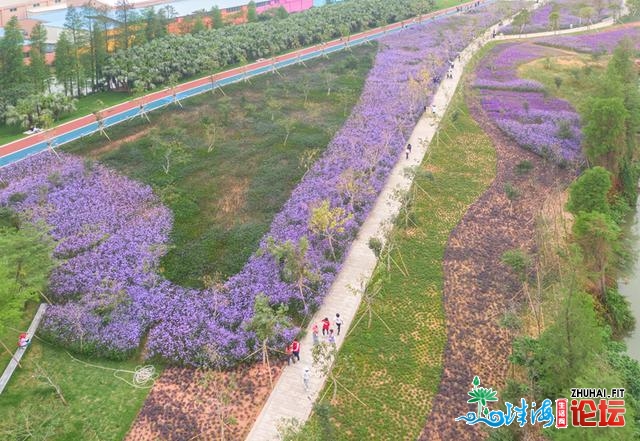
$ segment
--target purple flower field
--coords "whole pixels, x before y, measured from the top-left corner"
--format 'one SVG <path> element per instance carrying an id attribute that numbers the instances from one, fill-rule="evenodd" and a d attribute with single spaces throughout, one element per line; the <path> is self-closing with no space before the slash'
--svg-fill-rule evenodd
<path id="1" fill-rule="evenodd" d="M 51 274 L 51 297 L 59 304 L 49 309 L 42 326 L 44 335 L 63 345 L 82 352 L 111 357 L 128 357 L 145 344 L 143 355 L 194 366 L 228 366 L 243 360 L 257 348 L 254 335 L 243 327 L 251 317 L 256 294 L 265 293 L 273 304 L 284 303 L 302 311 L 304 302 L 311 309 L 320 304 L 340 268 L 342 259 L 402 152 L 407 138 L 422 110 L 430 101 L 435 85 L 434 78 L 443 77 L 449 60 L 465 47 L 476 34 L 501 18 L 498 7 L 488 6 L 465 14 L 410 28 L 381 40 L 379 51 L 358 103 L 323 155 L 294 190 L 259 247 L 265 251 L 270 236 L 278 243 L 290 241 L 296 244 L 305 236 L 309 241 L 307 258 L 311 271 L 318 276 L 303 289 L 303 300 L 297 286 L 281 280 L 279 263 L 268 253 L 256 252 L 243 269 L 220 286 L 200 291 L 186 289 L 172 284 L 158 274 L 158 261 L 165 251 L 172 222 L 170 213 L 152 193 L 151 189 L 97 165 L 64 154 L 59 159 L 46 152 L 0 170 L 0 180 L 9 184 L 0 190 L 0 204 L 11 206 L 34 220 L 45 220 L 58 244 L 55 253 L 63 263 Z M 328 200 L 332 209 L 343 208 L 345 215 L 344 231 L 335 237 L 332 244 L 339 258 L 334 261 L 329 241 L 309 228 L 311 209 Z M 282 329 L 274 347 L 291 339 L 300 329 Z"/>
<path id="2" fill-rule="evenodd" d="M 640 27 L 621 27 L 611 30 L 606 30 L 595 33 L 587 34 L 562 36 L 541 38 L 534 40 L 537 43 L 555 47 L 565 48 L 580 52 L 590 53 L 601 52 L 612 52 L 619 42 L 626 38 L 628 38 L 635 43 L 636 50 L 640 51 Z"/>
<path id="3" fill-rule="evenodd" d="M 549 50 L 544 47 L 523 43 L 508 43 L 496 46 L 481 61 L 477 68 L 474 86 L 479 89 L 482 108 L 498 127 L 522 147 L 529 149 L 540 155 L 544 155 L 559 163 L 582 161 L 580 120 L 579 116 L 568 102 L 552 97 L 546 97 L 543 86 L 535 81 L 517 79 L 517 65 L 545 56 Z"/>
<path id="4" fill-rule="evenodd" d="M 603 6 L 603 9 L 599 11 L 594 7 L 586 2 L 579 0 L 556 0 L 538 8 L 532 12 L 530 22 L 524 27 L 523 32 L 528 33 L 542 32 L 552 30 L 549 17 L 554 8 L 554 5 L 558 7 L 559 18 L 557 26 L 558 29 L 567 29 L 571 27 L 583 26 L 589 22 L 594 23 L 601 21 L 611 15 L 611 11 Z M 499 32 L 507 35 L 520 33 L 520 26 L 508 25 L 500 28 Z M 591 6 L 593 14 L 588 18 L 580 18 L 580 9 L 586 6 Z"/>

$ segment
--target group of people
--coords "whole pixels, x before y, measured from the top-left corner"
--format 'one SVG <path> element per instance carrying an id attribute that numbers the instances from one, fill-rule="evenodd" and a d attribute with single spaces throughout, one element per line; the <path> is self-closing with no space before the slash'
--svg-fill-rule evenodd
<path id="1" fill-rule="evenodd" d="M 18 342 L 18 347 L 21 348 L 25 348 L 29 345 L 30 341 L 29 335 L 26 333 L 22 333 L 19 335 Z"/>
<path id="2" fill-rule="evenodd" d="M 335 336 L 340 334 L 341 327 L 343 323 L 342 319 L 339 313 L 337 313 L 334 321 L 337 331 L 334 335 L 334 330 L 331 326 L 330 320 L 326 317 L 321 321 L 322 327 L 322 335 L 326 337 L 328 342 L 331 344 L 335 344 Z M 316 322 L 312 327 L 313 341 L 314 345 L 319 343 L 319 328 Z"/>
<path id="3" fill-rule="evenodd" d="M 336 342 L 335 338 L 340 335 L 343 320 L 337 312 L 334 320 L 335 330 L 331 327 L 331 323 L 327 316 L 321 321 L 322 335 L 326 338 L 328 343 L 335 344 Z M 285 352 L 287 364 L 296 363 L 296 361 L 300 361 L 300 342 L 295 338 L 292 343 L 286 346 Z M 320 328 L 317 322 L 312 325 L 312 331 L 313 343 L 314 345 L 319 344 L 319 336 Z"/>

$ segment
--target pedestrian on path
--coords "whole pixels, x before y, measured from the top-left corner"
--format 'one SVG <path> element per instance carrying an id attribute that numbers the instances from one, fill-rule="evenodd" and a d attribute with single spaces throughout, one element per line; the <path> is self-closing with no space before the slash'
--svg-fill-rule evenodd
<path id="1" fill-rule="evenodd" d="M 334 334 L 334 330 L 332 328 L 329 332 L 328 339 L 328 343 L 334 345 L 335 347 L 336 342 Z"/>
<path id="2" fill-rule="evenodd" d="M 312 327 L 312 330 L 313 344 L 316 345 L 319 343 L 319 336 L 318 338 L 319 331 L 318 324 L 316 323 L 314 323 Z"/>
<path id="3" fill-rule="evenodd" d="M 329 320 L 326 316 L 322 321 L 322 328 L 323 336 L 324 336 L 329 333 L 330 324 Z"/>
<path id="4" fill-rule="evenodd" d="M 300 361 L 300 354 L 299 356 L 300 348 L 300 344 L 297 340 L 295 338 L 291 346 L 292 352 L 294 357 L 299 361 Z M 295 364 L 295 359 L 294 362 Z"/>
<path id="5" fill-rule="evenodd" d="M 406 155 L 406 159 L 408 159 L 409 158 L 410 150 L 409 146 L 407 146 L 405 151 Z"/>
<path id="6" fill-rule="evenodd" d="M 304 368 L 303 376 L 303 380 L 304 390 L 308 392 L 309 391 L 310 373 L 310 369 L 308 366 Z"/>
<path id="7" fill-rule="evenodd" d="M 336 317 L 335 322 L 337 329 L 337 335 L 340 335 L 341 325 L 343 324 L 343 320 L 341 318 L 339 313 L 336 313 Z M 412 149 L 411 144 L 408 144 L 407 147 L 408 152 L 410 153 Z"/>
<path id="8" fill-rule="evenodd" d="M 435 103 L 431 104 L 432 117 L 433 115 L 434 119 L 437 115 L 437 109 Z"/>
<path id="9" fill-rule="evenodd" d="M 291 365 L 292 357 L 293 354 L 291 345 L 287 345 L 285 350 L 287 365 Z M 295 365 L 295 360 L 293 362 Z"/>

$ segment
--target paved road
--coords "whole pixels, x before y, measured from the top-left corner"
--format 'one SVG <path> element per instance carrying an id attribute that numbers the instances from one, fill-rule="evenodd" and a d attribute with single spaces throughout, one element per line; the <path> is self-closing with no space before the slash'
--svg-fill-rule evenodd
<path id="1" fill-rule="evenodd" d="M 0 168 L 45 150 L 59 146 L 135 117 L 142 117 L 143 113 L 173 104 L 176 99 L 180 100 L 258 75 L 271 72 L 280 68 L 361 44 L 425 21 L 444 17 L 456 13 L 456 6 L 411 19 L 373 29 L 341 39 L 334 40 L 327 43 L 305 48 L 266 60 L 259 61 L 178 85 L 174 88 L 160 90 L 149 94 L 103 110 L 97 115 L 88 115 L 58 126 L 46 132 L 40 133 L 0 146 Z M 490 3 L 496 0 L 480 0 L 481 4 Z M 469 2 L 459 6 L 471 5 L 475 2 Z"/>

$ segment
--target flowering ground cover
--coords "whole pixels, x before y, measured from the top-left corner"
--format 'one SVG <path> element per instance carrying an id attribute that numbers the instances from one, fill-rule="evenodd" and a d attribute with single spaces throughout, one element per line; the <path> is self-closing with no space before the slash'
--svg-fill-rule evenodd
<path id="1" fill-rule="evenodd" d="M 581 138 L 579 115 L 567 101 L 548 96 L 543 85 L 539 82 L 517 78 L 517 67 L 523 63 L 554 54 L 552 49 L 527 43 L 507 43 L 497 45 L 482 59 L 477 68 L 474 86 L 479 92 L 482 108 L 497 126 L 521 146 L 560 163 L 570 162 L 575 163 L 583 161 L 580 148 Z"/>
<path id="2" fill-rule="evenodd" d="M 166 245 L 171 218 L 169 212 L 153 195 L 150 188 L 133 182 L 99 166 L 85 163 L 76 158 L 65 156 L 59 161 L 48 154 L 29 159 L 3 170 L 2 177 L 9 184 L 0 194 L 2 201 L 48 222 L 59 244 L 56 252 L 67 260 L 56 271 L 52 278 L 53 297 L 64 303 L 52 308 L 43 324 L 44 332 L 52 339 L 81 351 L 118 357 L 130 356 L 145 339 L 145 355 L 187 364 L 227 366 L 243 359 L 255 349 L 254 335 L 243 326 L 251 318 L 254 299 L 258 293 L 265 293 L 272 303 L 286 303 L 299 310 L 310 310 L 319 303 L 339 269 L 342 257 L 370 209 L 389 172 L 402 152 L 406 136 L 429 99 L 435 77 L 443 77 L 447 59 L 452 58 L 472 39 L 477 31 L 497 21 L 503 12 L 492 6 L 406 30 L 383 40 L 373 68 L 368 77 L 360 100 L 321 158 L 309 170 L 273 222 L 259 248 L 266 250 L 269 236 L 278 244 L 290 240 L 295 246 L 305 237 L 310 242 L 304 262 L 311 277 L 301 286 L 282 277 L 281 265 L 266 251 L 252 254 L 245 266 L 222 285 L 202 290 L 186 289 L 173 284 L 158 275 L 158 263 Z M 339 228 L 314 228 L 310 220 L 313 210 L 327 204 Z M 279 331 L 280 342 L 290 339 L 299 329 L 292 327 Z"/>
<path id="3" fill-rule="evenodd" d="M 345 389 L 340 388 L 332 407 L 331 417 L 339 427 L 337 439 L 348 440 L 377 439 L 393 440 L 416 439 L 423 427 L 425 418 L 431 409 L 440 384 L 447 337 L 443 298 L 443 257 L 451 232 L 469 207 L 488 187 L 495 176 L 495 152 L 491 142 L 470 116 L 460 92 L 449 105 L 452 110 L 442 123 L 440 142 L 431 142 L 428 157 L 419 168 L 418 177 L 412 190 L 411 217 L 416 224 L 398 223 L 391 234 L 394 245 L 393 259 L 406 262 L 406 275 L 393 265 L 388 269 L 383 261 L 376 269 L 381 284 L 377 287 L 369 286 L 370 293 L 379 288 L 372 306 L 376 314 L 368 328 L 366 303 L 362 304 L 356 318 L 364 317 L 350 333 L 341 349 L 335 369 L 339 373 L 339 381 L 363 402 L 357 402 Z M 331 385 L 327 385 L 325 395 L 331 397 Z M 319 424 L 316 417 L 310 424 Z"/>
<path id="4" fill-rule="evenodd" d="M 110 140 L 98 134 L 70 145 L 65 150 L 93 158 L 133 179 L 149 184 L 173 213 L 174 220 L 169 247 L 160 264 L 163 275 L 176 284 L 200 289 L 204 287 L 203 278 L 223 281 L 241 270 L 269 228 L 275 214 L 279 212 L 308 166 L 320 155 L 357 100 L 376 51 L 376 46 L 363 46 L 356 52 L 341 51 L 327 59 L 318 59 L 282 70 L 281 75 L 262 75 L 244 83 L 225 87 L 226 95 L 219 92 L 199 96 L 160 112 L 150 114 L 151 124 L 141 117 L 108 130 Z"/>
<path id="5" fill-rule="evenodd" d="M 570 0 L 555 0 L 538 8 L 530 14 L 529 22 L 523 26 L 516 24 L 507 25 L 500 28 L 499 32 L 506 34 L 516 34 L 522 32 L 527 33 L 542 32 L 554 29 L 550 19 L 550 14 L 555 11 L 558 12 L 558 20 L 554 27 L 557 29 L 564 29 L 581 26 L 590 23 L 596 23 L 610 16 L 612 12 L 601 0 L 592 1 Z"/>
<path id="6" fill-rule="evenodd" d="M 577 35 L 567 35 L 534 39 L 536 43 L 555 47 L 571 49 L 578 52 L 593 53 L 599 53 L 612 52 L 619 42 L 627 38 L 634 42 L 637 50 L 640 51 L 640 23 L 635 22 L 628 25 L 619 27 L 612 29 L 608 29 L 594 33 L 581 34 Z"/>

